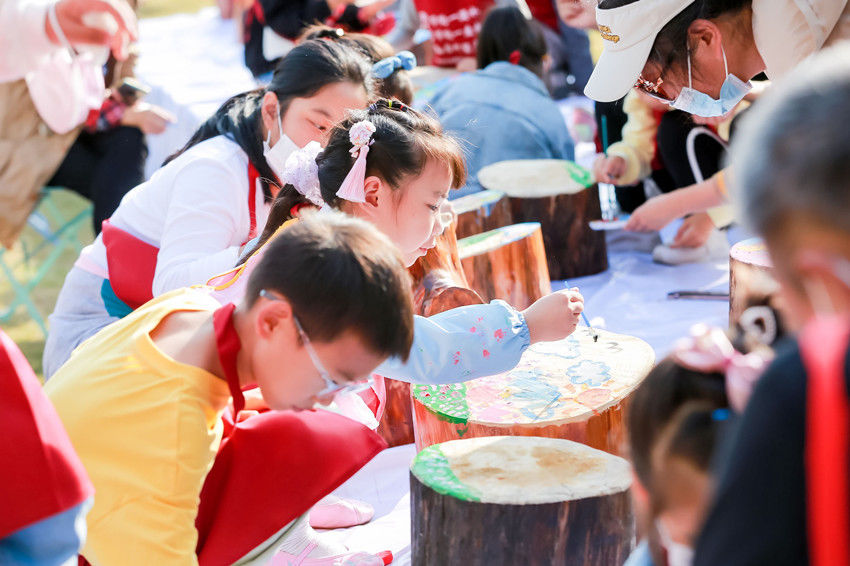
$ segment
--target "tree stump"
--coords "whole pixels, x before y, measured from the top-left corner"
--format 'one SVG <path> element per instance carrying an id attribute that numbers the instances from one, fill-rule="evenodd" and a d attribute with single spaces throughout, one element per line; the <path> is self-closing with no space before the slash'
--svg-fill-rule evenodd
<path id="1" fill-rule="evenodd" d="M 765 244 L 760 238 L 752 238 L 738 243 L 730 249 L 730 312 L 729 316 L 730 326 L 734 326 L 744 311 L 755 303 L 764 304 L 763 299 L 775 293 L 779 288 L 773 274 L 773 265 Z"/>
<path id="2" fill-rule="evenodd" d="M 519 160 L 499 162 L 483 168 L 478 175 L 481 186 L 505 193 L 510 199 L 514 222 L 536 221 L 541 223 L 550 274 L 553 280 L 562 280 L 599 273 L 607 269 L 608 263 L 604 233 L 590 230 L 589 221 L 601 219 L 601 209 L 598 187 L 594 183 L 590 172 L 571 162 L 563 160 Z"/>
<path id="3" fill-rule="evenodd" d="M 530 222 L 507 226 L 459 240 L 458 245 L 462 266 L 471 287 L 485 300 L 502 299 L 518 309 L 523 309 L 531 305 L 534 301 L 552 292 L 541 231 L 540 224 Z"/>
<path id="4" fill-rule="evenodd" d="M 411 524 L 412 563 L 418 566 L 462 565 L 467 566 L 611 566 L 623 564 L 634 546 L 634 521 L 629 490 L 632 479 L 629 463 L 621 458 L 569 441 L 542 438 L 492 437 L 452 441 L 429 447 L 418 454 L 411 465 Z"/>
<path id="5" fill-rule="evenodd" d="M 451 225 L 437 240 L 437 245 L 416 261 L 409 271 L 413 280 L 415 312 L 422 316 L 430 316 L 459 306 L 484 303 L 477 293 L 467 288 L 467 284 L 458 254 L 454 225 Z M 414 442 L 410 383 L 385 378 L 386 400 L 384 411 L 377 431 L 391 447 Z"/>
<path id="6" fill-rule="evenodd" d="M 509 225 L 513 223 L 509 200 L 504 194 L 496 191 L 484 190 L 451 201 L 458 218 L 457 223 L 457 235 L 459 239 Z"/>
<path id="7" fill-rule="evenodd" d="M 418 449 L 455 439 L 490 436 L 530 436 L 568 439 L 617 455 L 623 454 L 624 432 L 624 410 L 630 395 L 653 367 L 655 356 L 652 347 L 637 338 L 600 331 L 598 342 L 594 342 L 590 330 L 583 326 L 563 341 L 533 344 L 523 355 L 517 367 L 505 373 L 452 385 L 417 385 L 413 387 L 414 423 L 415 438 Z"/>

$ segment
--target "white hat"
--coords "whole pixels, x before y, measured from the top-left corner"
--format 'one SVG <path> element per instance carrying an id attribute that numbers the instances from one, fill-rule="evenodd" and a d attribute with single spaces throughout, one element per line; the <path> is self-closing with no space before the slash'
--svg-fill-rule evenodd
<path id="1" fill-rule="evenodd" d="M 596 8 L 596 19 L 604 42 L 604 50 L 585 88 L 585 93 L 589 98 L 602 102 L 610 102 L 622 98 L 633 87 L 646 63 L 657 35 L 666 24 L 696 0 L 639 0 L 625 6 L 608 9 Z"/>

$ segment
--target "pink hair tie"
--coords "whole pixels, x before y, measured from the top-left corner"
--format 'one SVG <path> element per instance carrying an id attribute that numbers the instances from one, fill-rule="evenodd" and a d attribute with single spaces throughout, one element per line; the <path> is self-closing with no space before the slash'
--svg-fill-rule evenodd
<path id="1" fill-rule="evenodd" d="M 674 349 L 673 358 L 681 365 L 691 370 L 706 373 L 718 372 L 725 374 L 726 390 L 730 404 L 739 414 L 743 411 L 757 381 L 771 361 L 755 351 L 745 355 L 735 350 L 728 337 L 721 329 L 699 324 L 690 329 L 692 336 L 678 341 Z"/>
<path id="2" fill-rule="evenodd" d="M 353 146 L 350 152 L 356 159 L 351 169 L 343 181 L 341 186 L 335 196 L 348 201 L 361 203 L 365 202 L 365 180 L 367 161 L 370 145 L 374 142 L 372 136 L 376 129 L 373 123 L 367 120 L 363 120 L 352 125 L 348 135 Z"/>

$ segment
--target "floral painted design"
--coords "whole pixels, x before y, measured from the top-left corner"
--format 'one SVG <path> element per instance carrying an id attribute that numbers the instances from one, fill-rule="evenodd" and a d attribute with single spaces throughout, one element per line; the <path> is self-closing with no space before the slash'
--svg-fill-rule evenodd
<path id="1" fill-rule="evenodd" d="M 609 366 L 603 362 L 599 361 L 583 360 L 583 361 L 569 368 L 566 373 L 572 383 L 576 385 L 587 385 L 591 387 L 599 387 L 612 378 Z"/>

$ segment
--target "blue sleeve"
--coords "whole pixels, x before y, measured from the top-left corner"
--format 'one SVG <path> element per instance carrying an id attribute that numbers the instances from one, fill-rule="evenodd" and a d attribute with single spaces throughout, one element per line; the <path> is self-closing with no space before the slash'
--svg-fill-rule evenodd
<path id="1" fill-rule="evenodd" d="M 79 553 L 85 541 L 86 529 L 85 517 L 92 504 L 92 498 L 65 511 L 37 522 L 15 532 L 0 540 L 0 564 L 6 564 L 50 566 L 54 565 L 76 566 Z"/>
<path id="2" fill-rule="evenodd" d="M 521 356 L 530 344 L 530 334 L 524 317 L 521 313 L 502 301 L 494 301 L 487 305 L 471 305 L 450 310 L 427 318 L 416 316 L 414 323 L 414 341 L 408 361 L 404 363 L 397 358 L 391 358 L 378 367 L 375 373 L 397 380 L 416 383 L 445 384 L 466 381 L 510 370 L 518 364 Z"/>

